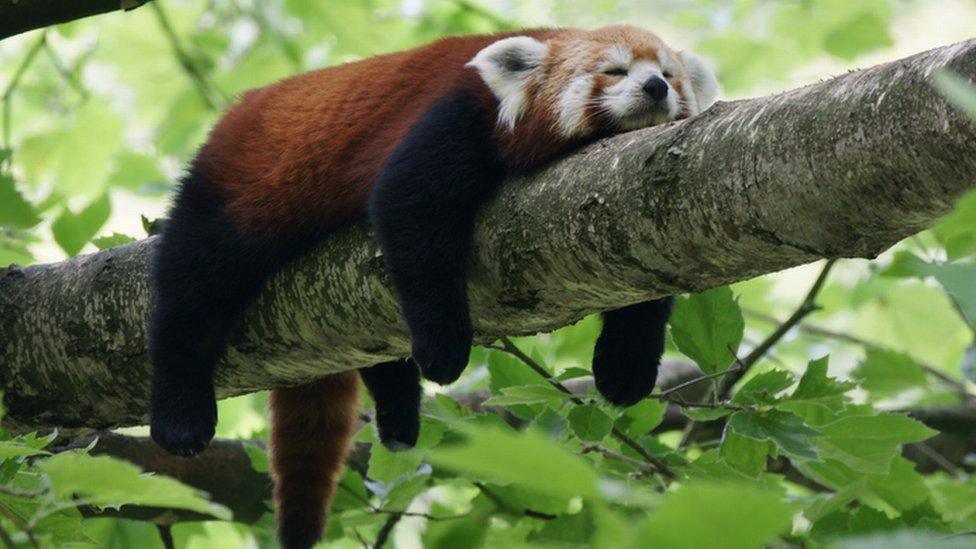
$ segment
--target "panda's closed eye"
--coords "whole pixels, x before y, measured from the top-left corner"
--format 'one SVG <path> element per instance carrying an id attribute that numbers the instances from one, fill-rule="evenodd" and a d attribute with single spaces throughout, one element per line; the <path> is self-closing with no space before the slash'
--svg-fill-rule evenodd
<path id="1" fill-rule="evenodd" d="M 662 73 L 663 77 L 666 78 L 671 78 L 673 77 L 673 73 L 672 72 L 668 70 L 664 70 Z"/>
<path id="2" fill-rule="evenodd" d="M 612 68 L 604 69 L 603 74 L 610 76 L 627 76 L 628 72 L 627 68 L 617 67 Z"/>

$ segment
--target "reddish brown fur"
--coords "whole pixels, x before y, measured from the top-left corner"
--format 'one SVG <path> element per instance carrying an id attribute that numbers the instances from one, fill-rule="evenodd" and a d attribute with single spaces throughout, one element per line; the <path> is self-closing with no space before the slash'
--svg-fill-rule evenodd
<path id="1" fill-rule="evenodd" d="M 385 55 L 291 77 L 272 85 L 248 92 L 216 125 L 200 156 L 200 168 L 225 191 L 229 209 L 241 229 L 251 236 L 272 239 L 287 231 L 289 235 L 319 233 L 362 214 L 371 188 L 385 162 L 416 121 L 438 99 L 456 90 L 471 89 L 486 101 L 486 112 L 493 113 L 497 101 L 473 69 L 464 66 L 479 50 L 507 35 L 485 35 L 447 38 L 417 49 Z M 547 123 L 531 115 L 515 135 L 499 132 L 509 154 L 522 160 L 539 154 L 532 144 L 558 142 Z M 519 32 L 543 39 L 559 30 L 535 30 Z M 517 143 L 528 144 L 528 151 L 519 151 Z"/>
<path id="2" fill-rule="evenodd" d="M 358 415 L 358 375 L 354 370 L 331 375 L 301 387 L 273 390 L 269 402 L 271 421 L 270 459 L 272 472 L 275 478 L 275 498 L 279 530 L 290 530 L 287 535 L 298 536 L 306 535 L 312 540 L 317 539 L 325 521 L 325 512 L 331 501 L 353 436 Z M 306 531 L 295 532 L 298 527 Z"/>

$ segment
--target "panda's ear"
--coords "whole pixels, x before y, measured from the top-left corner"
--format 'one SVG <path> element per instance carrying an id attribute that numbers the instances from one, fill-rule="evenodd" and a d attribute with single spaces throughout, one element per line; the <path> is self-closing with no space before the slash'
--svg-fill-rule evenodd
<path id="1" fill-rule="evenodd" d="M 504 102 L 513 96 L 522 93 L 525 84 L 531 76 L 540 70 L 548 53 L 548 47 L 545 43 L 528 36 L 516 36 L 499 40 L 482 49 L 466 66 L 477 69 L 482 79 L 500 101 Z"/>
<path id="2" fill-rule="evenodd" d="M 698 105 L 698 113 L 709 107 L 715 101 L 718 91 L 718 82 L 713 72 L 705 63 L 702 59 L 692 52 L 683 50 L 680 54 L 682 60 L 689 74 L 694 92 Z"/>

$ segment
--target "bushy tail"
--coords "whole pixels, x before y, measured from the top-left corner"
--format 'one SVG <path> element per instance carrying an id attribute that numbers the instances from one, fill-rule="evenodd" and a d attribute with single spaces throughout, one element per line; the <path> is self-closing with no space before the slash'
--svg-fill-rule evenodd
<path id="1" fill-rule="evenodd" d="M 278 535 L 284 549 L 307 549 L 312 547 L 319 538 L 326 522 L 326 511 L 332 499 L 354 432 L 358 411 L 358 375 L 355 370 L 328 376 L 320 380 L 303 386 L 272 391 L 269 403 L 271 423 L 270 465 L 275 484 Z"/>

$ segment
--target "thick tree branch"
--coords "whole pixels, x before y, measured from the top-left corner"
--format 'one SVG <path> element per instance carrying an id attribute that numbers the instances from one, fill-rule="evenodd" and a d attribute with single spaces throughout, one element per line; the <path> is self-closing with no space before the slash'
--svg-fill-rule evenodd
<path id="1" fill-rule="evenodd" d="M 606 139 L 536 174 L 510 180 L 480 215 L 470 273 L 470 299 L 479 343 L 505 335 L 547 331 L 574 322 L 585 315 L 668 294 L 705 289 L 827 257 L 872 257 L 947 212 L 958 195 L 976 185 L 976 124 L 947 105 L 929 84 L 932 71 L 944 67 L 971 77 L 976 75 L 976 39 L 773 96 L 719 104 L 695 119 Z M 144 344 L 149 305 L 147 261 L 156 240 L 150 239 L 61 263 L 0 271 L 0 382 L 8 406 L 7 425 L 16 429 L 61 427 L 98 429 L 145 423 L 149 365 Z M 219 367 L 216 382 L 220 397 L 294 383 L 408 354 L 408 338 L 379 255 L 365 224 L 353 225 L 275 278 L 233 333 L 229 353 Z"/>
<path id="2" fill-rule="evenodd" d="M 150 0 L 0 0 L 0 39 L 31 30 L 118 10 L 129 10 L 137 8 Z"/>

